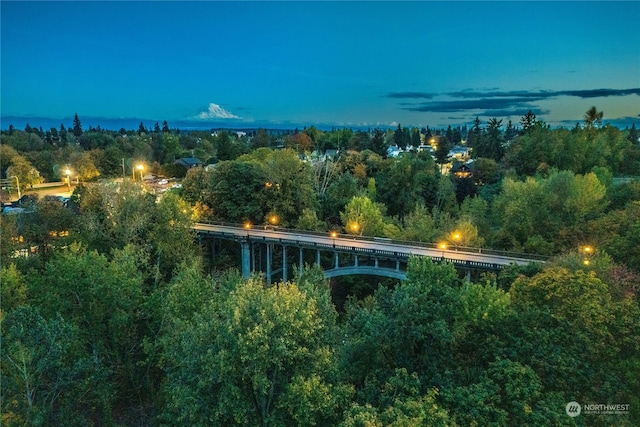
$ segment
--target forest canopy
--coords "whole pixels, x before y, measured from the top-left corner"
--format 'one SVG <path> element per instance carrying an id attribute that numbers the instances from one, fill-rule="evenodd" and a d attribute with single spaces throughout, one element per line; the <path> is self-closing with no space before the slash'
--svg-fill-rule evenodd
<path id="1" fill-rule="evenodd" d="M 17 175 L 26 192 L 42 181 L 63 181 L 68 168 L 76 180 L 69 201 L 34 197 L 21 213 L 0 215 L 0 370 L 0 424 L 5 425 L 121 426 L 182 425 L 310 426 L 633 425 L 640 424 L 640 304 L 640 145 L 635 128 L 621 130 L 601 123 L 597 109 L 589 121 L 572 129 L 552 129 L 531 114 L 503 129 L 501 120 L 477 121 L 472 128 L 363 130 L 310 128 L 284 132 L 180 131 L 165 124 L 134 130 L 83 129 L 79 117 L 70 128 L 3 130 L 0 157 L 2 181 Z M 199 243 L 191 225 L 204 220 L 254 224 L 409 241 L 506 250 L 547 256 L 545 265 L 509 266 L 497 273 L 477 274 L 470 282 L 453 265 L 412 256 L 405 281 L 349 279 L 340 282 L 325 279 L 319 266 L 308 265 L 291 280 L 268 283 L 260 273 L 243 279 L 238 271 L 238 246 L 233 242 L 216 246 L 215 257 Z M 568 416 L 569 403 L 628 405 L 621 414 Z M 153 177 L 179 180 L 180 185 L 158 195 L 134 168 L 140 161 Z M 187 169 L 175 161 L 195 157 L 203 165 Z"/>

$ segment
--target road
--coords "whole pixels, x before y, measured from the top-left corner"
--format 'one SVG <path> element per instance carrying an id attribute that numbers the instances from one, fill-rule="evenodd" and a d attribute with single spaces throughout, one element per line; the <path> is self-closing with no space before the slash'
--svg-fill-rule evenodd
<path id="1" fill-rule="evenodd" d="M 199 223 L 194 225 L 194 229 L 198 231 L 207 231 L 237 237 L 243 237 L 247 236 L 254 239 L 284 240 L 303 243 L 307 245 L 314 244 L 350 248 L 355 248 L 396 253 L 403 256 L 415 255 L 436 258 L 443 258 L 464 262 L 468 261 L 472 262 L 487 263 L 503 266 L 512 264 L 525 265 L 535 262 L 543 263 L 545 261 L 538 257 L 519 254 L 515 256 L 504 254 L 497 254 L 493 251 L 471 248 L 461 248 L 457 251 L 455 248 L 441 249 L 427 245 L 412 244 L 408 242 L 396 242 L 386 239 L 355 238 L 341 235 L 334 238 L 329 235 L 314 234 L 302 232 L 293 232 L 288 230 L 257 228 L 259 227 L 245 228 L 234 226 Z"/>

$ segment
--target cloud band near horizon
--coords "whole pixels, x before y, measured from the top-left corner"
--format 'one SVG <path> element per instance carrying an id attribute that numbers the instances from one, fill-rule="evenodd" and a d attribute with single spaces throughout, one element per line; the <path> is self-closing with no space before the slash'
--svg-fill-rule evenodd
<path id="1" fill-rule="evenodd" d="M 418 112 L 458 112 L 484 109 L 486 113 L 508 115 L 518 115 L 529 110 L 540 113 L 545 113 L 532 103 L 564 96 L 571 96 L 585 99 L 603 97 L 635 95 L 640 95 L 640 88 L 618 89 L 602 89 L 578 90 L 546 91 L 478 91 L 468 90 L 438 94 L 425 92 L 393 92 L 386 95 L 387 98 L 398 99 L 430 100 L 438 96 L 444 96 L 460 99 L 415 102 L 415 103 L 408 102 L 402 103 L 404 110 Z"/>

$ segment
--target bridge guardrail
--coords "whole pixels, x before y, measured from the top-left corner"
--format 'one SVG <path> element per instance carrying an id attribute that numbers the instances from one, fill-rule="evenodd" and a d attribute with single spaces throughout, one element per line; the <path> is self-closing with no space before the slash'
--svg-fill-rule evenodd
<path id="1" fill-rule="evenodd" d="M 537 254 L 513 252 L 495 249 L 460 246 L 455 246 L 455 250 L 472 253 L 500 256 L 547 262 L 551 257 Z M 352 239 L 364 241 L 375 242 L 388 243 L 440 250 L 438 244 L 433 243 L 398 240 L 394 239 L 365 236 L 356 236 L 349 234 L 339 233 L 334 237 L 344 239 Z M 304 235 L 326 237 L 329 232 L 318 232 L 314 231 L 293 229 L 268 225 L 252 225 L 251 229 L 264 227 L 264 229 Z M 245 228 L 243 224 L 228 223 L 220 221 L 198 221 L 198 223 L 209 225 L 216 225 L 241 228 Z M 347 246 L 339 245 L 346 249 L 352 249 Z"/>

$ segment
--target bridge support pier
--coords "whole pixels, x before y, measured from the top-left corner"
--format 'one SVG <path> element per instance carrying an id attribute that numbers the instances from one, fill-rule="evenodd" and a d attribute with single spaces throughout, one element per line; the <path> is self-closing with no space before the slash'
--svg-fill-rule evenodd
<path id="1" fill-rule="evenodd" d="M 272 256 L 271 251 L 271 244 L 266 244 L 266 276 L 267 284 L 271 284 L 272 274 L 271 260 Z"/>
<path id="2" fill-rule="evenodd" d="M 251 269 L 251 265 L 250 242 L 247 240 L 241 240 L 241 255 L 242 273 L 242 277 L 246 279 L 250 277 Z"/>
<path id="3" fill-rule="evenodd" d="M 287 281 L 287 250 L 285 245 L 283 245 L 282 248 L 282 281 L 285 282 Z"/>

